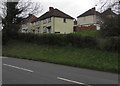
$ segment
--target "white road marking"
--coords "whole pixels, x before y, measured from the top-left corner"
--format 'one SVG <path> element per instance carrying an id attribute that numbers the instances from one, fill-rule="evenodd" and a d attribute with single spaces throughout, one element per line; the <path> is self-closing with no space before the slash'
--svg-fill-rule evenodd
<path id="1" fill-rule="evenodd" d="M 34 71 L 27 69 L 15 66 L 6 64 L 2 64 L 6 66 L 7 66 L 18 69 L 30 72 L 32 72 L 30 73 L 34 72 Z"/>
<path id="2" fill-rule="evenodd" d="M 71 80 L 59 77 L 56 78 L 64 81 L 71 82 L 77 84 L 85 85 L 87 84 L 76 81 Z"/>
<path id="3" fill-rule="evenodd" d="M 7 58 L 9 57 L 4 57 L 0 56 L 0 58 Z"/>

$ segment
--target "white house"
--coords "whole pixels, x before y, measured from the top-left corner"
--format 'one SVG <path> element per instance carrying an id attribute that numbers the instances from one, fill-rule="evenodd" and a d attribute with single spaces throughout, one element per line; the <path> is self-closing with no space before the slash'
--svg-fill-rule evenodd
<path id="1" fill-rule="evenodd" d="M 96 26 L 96 29 L 99 30 L 100 28 L 99 22 L 100 18 L 99 14 L 100 15 L 101 14 L 94 9 L 96 8 L 91 8 L 93 9 L 90 9 L 84 13 L 78 16 L 77 19 L 77 26 L 82 27 Z"/>
<path id="2" fill-rule="evenodd" d="M 74 20 L 73 22 L 74 18 L 63 12 L 58 9 L 51 7 L 49 7 L 49 11 L 48 11 L 44 14 L 38 18 L 38 19 L 31 23 L 30 22 L 26 24 L 23 24 L 22 27 L 22 32 L 26 32 L 41 33 L 60 33 L 62 34 L 67 33 L 71 33 L 73 32 Z"/>

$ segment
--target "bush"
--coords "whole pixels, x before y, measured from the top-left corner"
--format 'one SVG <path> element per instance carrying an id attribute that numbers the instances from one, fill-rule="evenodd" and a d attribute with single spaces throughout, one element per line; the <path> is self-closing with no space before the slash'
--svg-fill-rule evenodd
<path id="1" fill-rule="evenodd" d="M 36 44 L 41 44 L 54 45 L 65 45 L 66 44 L 65 41 L 65 35 L 59 34 L 39 34 L 38 36 L 37 34 L 39 41 L 38 39 L 38 43 Z"/>
<path id="2" fill-rule="evenodd" d="M 68 34 L 66 37 L 66 41 L 68 45 L 70 45 L 78 47 L 82 47 L 82 40 L 81 35 L 75 34 Z"/>
<path id="3" fill-rule="evenodd" d="M 67 37 L 68 44 L 70 44 L 77 47 L 84 48 L 92 48 L 96 47 L 96 41 L 95 37 L 87 36 L 83 36 L 76 34 L 68 34 Z"/>
<path id="4" fill-rule="evenodd" d="M 104 19 L 104 24 L 102 26 L 102 31 L 101 29 L 102 33 L 102 36 L 106 37 L 115 36 L 120 36 L 120 26 L 119 22 L 120 24 L 119 18 L 120 20 L 120 16 L 117 16 L 115 17 Z"/>
<path id="5" fill-rule="evenodd" d="M 28 34 L 24 33 L 20 33 L 16 34 L 11 34 L 13 35 L 12 38 L 14 39 L 23 41 L 33 43 L 40 45 L 52 45 L 67 46 L 74 46 L 80 48 L 97 48 L 101 50 L 110 51 L 118 51 L 120 48 L 120 37 L 110 37 L 99 39 L 101 38 L 96 39 L 95 37 L 87 36 L 82 36 L 78 34 L 38 34 L 26 33 Z"/>
<path id="6" fill-rule="evenodd" d="M 96 43 L 96 38 L 94 37 L 86 36 L 82 38 L 83 42 L 82 46 L 86 48 L 96 48 L 97 42 Z"/>
<path id="7" fill-rule="evenodd" d="M 101 50 L 109 51 L 113 51 L 118 52 L 120 48 L 120 37 L 106 37 L 108 38 L 100 39 L 98 41 L 98 48 Z"/>

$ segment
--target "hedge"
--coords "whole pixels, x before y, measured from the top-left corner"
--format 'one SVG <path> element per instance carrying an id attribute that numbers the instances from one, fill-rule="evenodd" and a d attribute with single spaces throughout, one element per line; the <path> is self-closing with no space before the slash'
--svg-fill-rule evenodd
<path id="1" fill-rule="evenodd" d="M 101 50 L 110 51 L 116 52 L 119 51 L 120 47 L 120 37 L 113 37 L 103 38 L 99 38 L 88 36 L 82 36 L 78 34 L 40 34 L 24 33 L 13 33 L 15 34 L 11 34 L 11 38 L 14 39 L 23 41 L 33 43 L 40 45 L 52 45 L 67 46 L 74 46 L 80 48 L 92 48 Z"/>

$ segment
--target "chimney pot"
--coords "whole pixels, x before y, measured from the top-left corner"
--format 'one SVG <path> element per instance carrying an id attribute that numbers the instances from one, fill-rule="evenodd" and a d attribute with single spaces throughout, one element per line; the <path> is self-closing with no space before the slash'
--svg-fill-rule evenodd
<path id="1" fill-rule="evenodd" d="M 49 11 L 51 11 L 55 9 L 53 7 L 49 7 Z"/>

